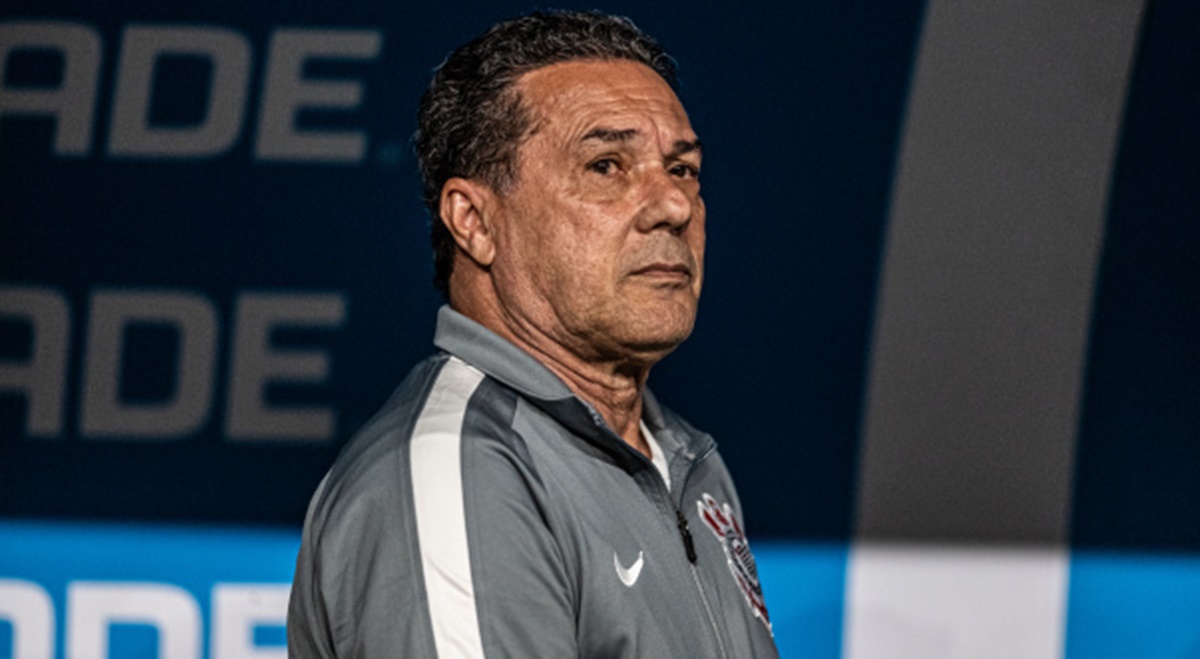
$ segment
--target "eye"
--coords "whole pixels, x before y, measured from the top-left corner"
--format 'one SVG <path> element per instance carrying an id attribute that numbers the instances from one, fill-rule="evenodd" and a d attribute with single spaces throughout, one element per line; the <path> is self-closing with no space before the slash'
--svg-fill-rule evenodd
<path id="1" fill-rule="evenodd" d="M 672 175 L 680 178 L 695 179 L 699 177 L 700 171 L 699 167 L 686 163 L 678 163 L 670 167 L 669 171 Z"/>
<path id="2" fill-rule="evenodd" d="M 593 162 L 588 165 L 587 169 L 602 175 L 607 175 L 615 172 L 619 168 L 619 164 L 614 158 L 603 158 Z"/>

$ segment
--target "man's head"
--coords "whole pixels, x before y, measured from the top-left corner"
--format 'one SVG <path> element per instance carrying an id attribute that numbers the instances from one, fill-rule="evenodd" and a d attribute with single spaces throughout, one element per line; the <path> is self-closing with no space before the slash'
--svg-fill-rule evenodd
<path id="1" fill-rule="evenodd" d="M 515 182 L 517 149 L 532 128 L 532 119 L 514 84 L 524 73 L 556 63 L 583 59 L 636 61 L 650 67 L 672 86 L 675 82 L 675 63 L 653 39 L 643 33 L 627 19 L 593 12 L 539 12 L 494 26 L 484 34 L 454 51 L 438 69 L 422 100 L 419 111 L 416 148 L 424 184 L 424 200 L 432 215 L 432 243 L 435 261 L 435 288 L 448 296 L 449 279 L 454 259 L 455 241 L 439 219 L 439 205 L 443 185 L 451 176 L 482 180 L 500 192 L 507 191 Z"/>
<path id="2" fill-rule="evenodd" d="M 449 297 L 453 306 L 534 352 L 564 350 L 582 361 L 650 365 L 672 350 L 692 329 L 702 280 L 705 208 L 699 193 L 700 144 L 667 78 L 673 74 L 668 58 L 625 20 L 590 14 L 536 16 L 501 25 L 449 57 L 423 102 L 418 142 L 434 224 L 440 277 L 447 277 Z M 467 116 L 439 118 L 439 86 L 455 88 L 456 107 Z M 489 38 L 507 44 L 504 57 L 489 52 Z M 477 82 L 481 72 L 503 76 L 507 83 Z M 485 95 L 473 85 L 495 88 Z M 451 138 L 435 133 L 439 130 L 453 131 Z"/>

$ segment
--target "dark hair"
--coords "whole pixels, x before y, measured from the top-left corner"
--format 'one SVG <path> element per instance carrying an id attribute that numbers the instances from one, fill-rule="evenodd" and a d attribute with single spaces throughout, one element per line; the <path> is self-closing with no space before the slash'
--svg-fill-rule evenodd
<path id="1" fill-rule="evenodd" d="M 434 286 L 449 298 L 449 281 L 457 245 L 439 217 L 441 188 L 449 178 L 458 177 L 480 180 L 502 194 L 516 183 L 516 154 L 534 119 L 514 86 L 522 74 L 556 63 L 578 60 L 629 60 L 648 65 L 674 87 L 676 65 L 656 41 L 639 30 L 629 19 L 595 12 L 554 11 L 540 12 L 495 25 L 479 37 L 452 52 L 436 72 L 420 103 L 415 144 L 424 185 L 424 200 L 431 213 L 431 236 L 435 265 Z"/>

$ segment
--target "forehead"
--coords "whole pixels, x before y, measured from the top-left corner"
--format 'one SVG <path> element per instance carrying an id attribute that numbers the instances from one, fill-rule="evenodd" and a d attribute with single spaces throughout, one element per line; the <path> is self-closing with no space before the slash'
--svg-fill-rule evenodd
<path id="1" fill-rule="evenodd" d="M 685 111 L 672 89 L 654 70 L 643 64 L 626 60 L 584 60 L 559 63 L 533 70 L 521 76 L 516 83 L 524 103 L 533 113 L 535 132 L 548 132 L 564 138 L 577 137 L 600 125 L 618 130 L 627 129 L 646 130 L 673 139 L 695 139 Z"/>

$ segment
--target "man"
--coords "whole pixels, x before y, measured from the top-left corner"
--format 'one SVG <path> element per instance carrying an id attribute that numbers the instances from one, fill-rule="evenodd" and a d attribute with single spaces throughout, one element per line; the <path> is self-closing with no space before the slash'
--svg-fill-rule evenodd
<path id="1" fill-rule="evenodd" d="M 705 211 L 698 180 L 702 147 L 671 87 L 673 64 L 657 45 L 626 20 L 597 14 L 560 12 L 530 16 L 500 25 L 453 53 L 437 72 L 421 105 L 417 143 L 433 225 L 437 283 L 450 301 L 440 312 L 435 343 L 443 352 L 416 367 L 385 407 L 346 448 L 316 492 L 308 514 L 289 612 L 289 651 L 294 657 L 776 657 L 754 562 L 742 534 L 737 494 L 712 440 L 658 404 L 645 387 L 650 368 L 691 333 L 702 282 Z"/>

